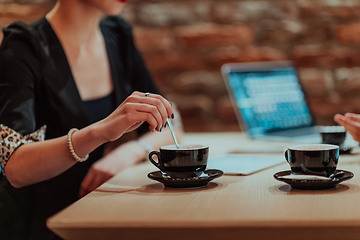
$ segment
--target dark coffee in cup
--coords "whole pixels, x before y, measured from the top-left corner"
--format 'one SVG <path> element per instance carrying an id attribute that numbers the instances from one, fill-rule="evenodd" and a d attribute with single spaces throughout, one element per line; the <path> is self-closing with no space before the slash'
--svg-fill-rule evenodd
<path id="1" fill-rule="evenodd" d="M 298 145 L 290 147 L 285 151 L 285 159 L 289 164 L 293 173 L 298 174 L 311 174 L 325 176 L 329 176 L 334 173 L 337 167 L 338 162 L 339 158 L 339 146 L 335 145 L 325 144 L 309 144 L 305 145 Z"/>
<path id="2" fill-rule="evenodd" d="M 198 177 L 205 171 L 207 164 L 208 159 L 209 147 L 201 145 L 190 145 L 180 144 L 178 149 L 175 145 L 164 146 L 160 147 L 160 152 L 156 151 L 149 152 L 149 158 L 151 162 L 163 172 L 168 174 L 171 178 L 185 178 Z M 157 157 L 157 161 L 153 159 L 154 155 L 158 156 Z"/>
<path id="3" fill-rule="evenodd" d="M 340 126 L 328 126 L 326 127 L 322 127 L 320 134 L 321 134 L 322 142 L 324 144 L 331 144 L 340 146 L 345 142 L 346 136 L 346 131 L 344 127 Z"/>

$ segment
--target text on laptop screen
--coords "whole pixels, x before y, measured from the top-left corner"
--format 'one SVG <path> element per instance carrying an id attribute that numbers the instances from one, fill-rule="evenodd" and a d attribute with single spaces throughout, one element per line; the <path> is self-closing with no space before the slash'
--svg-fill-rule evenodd
<path id="1" fill-rule="evenodd" d="M 295 69 L 290 67 L 280 68 L 252 71 L 243 70 L 230 72 L 228 76 L 229 80 L 229 84 L 235 98 L 237 106 L 241 111 L 244 123 L 246 125 L 248 132 L 251 136 L 258 136 L 270 132 L 313 125 L 312 120 L 305 98 L 304 94 L 299 83 Z"/>

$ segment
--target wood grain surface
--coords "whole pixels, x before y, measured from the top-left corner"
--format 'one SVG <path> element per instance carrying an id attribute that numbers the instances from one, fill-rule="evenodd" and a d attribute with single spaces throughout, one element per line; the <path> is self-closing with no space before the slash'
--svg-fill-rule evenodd
<path id="1" fill-rule="evenodd" d="M 360 154 L 353 155 L 341 155 L 338 168 L 354 172 L 354 178 L 339 184 L 335 189 L 325 190 L 297 190 L 284 183 L 274 179 L 273 174 L 279 171 L 289 170 L 288 163 L 284 163 L 248 176 L 231 176 L 225 175 L 210 182 L 207 187 L 192 189 L 181 189 L 165 188 L 162 184 L 148 178 L 147 173 L 158 170 L 150 163 L 144 163 L 128 169 L 113 178 L 85 197 L 48 219 L 47 226 L 61 237 L 67 239 L 205 239 L 321 239 L 360 239 Z M 252 141 L 239 133 L 210 133 L 206 134 L 187 134 L 184 142 L 208 144 L 210 148 L 210 157 L 234 150 L 240 151 L 261 149 L 270 150 L 279 149 L 279 158 L 284 158 L 282 151 L 288 143 L 275 143 Z"/>

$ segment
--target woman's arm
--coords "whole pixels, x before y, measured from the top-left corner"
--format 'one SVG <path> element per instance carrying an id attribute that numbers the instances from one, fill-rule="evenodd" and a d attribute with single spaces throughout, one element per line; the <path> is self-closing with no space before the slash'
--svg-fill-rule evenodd
<path id="1" fill-rule="evenodd" d="M 153 94 L 145 98 L 145 94 L 140 92 L 134 92 L 110 115 L 106 118 L 74 133 L 71 138 L 75 153 L 80 157 L 83 157 L 105 142 L 113 141 L 117 139 L 127 132 L 134 130 L 145 121 L 149 123 L 151 132 L 154 130 L 161 131 L 165 124 L 167 118 L 172 116 L 172 108 L 169 102 L 159 95 Z M 55 139 L 21 145 L 11 156 L 5 167 L 6 176 L 11 184 L 15 187 L 21 187 L 49 179 L 58 175 L 66 170 L 76 163 L 75 159 L 71 156 L 67 142 L 67 137 L 63 136 Z"/>
<path id="2" fill-rule="evenodd" d="M 67 170 L 77 162 L 70 153 L 67 141 L 67 136 L 61 137 L 40 142 L 36 142 L 25 144 L 17 148 L 8 160 L 4 170 L 7 178 L 11 185 L 18 188 L 26 186 L 52 178 Z M 92 151 L 98 146 L 102 144 L 102 140 L 94 136 L 99 136 L 96 125 L 92 125 L 73 133 L 72 138 L 71 138 L 75 153 L 80 157 L 83 157 Z"/>

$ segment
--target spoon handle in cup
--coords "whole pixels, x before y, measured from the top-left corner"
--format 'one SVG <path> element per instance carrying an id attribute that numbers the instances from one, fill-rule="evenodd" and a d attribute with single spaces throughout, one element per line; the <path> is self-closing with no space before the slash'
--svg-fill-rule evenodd
<path id="1" fill-rule="evenodd" d="M 169 127 L 171 133 L 174 141 L 177 148 L 179 149 L 179 146 L 174 132 L 171 121 L 168 117 L 167 119 L 167 123 Z"/>
<path id="2" fill-rule="evenodd" d="M 327 177 L 327 173 L 324 171 L 322 172 L 318 172 L 312 171 L 308 169 L 302 164 L 300 164 L 300 166 L 304 173 L 309 174 L 321 176 L 323 176 Z"/>

